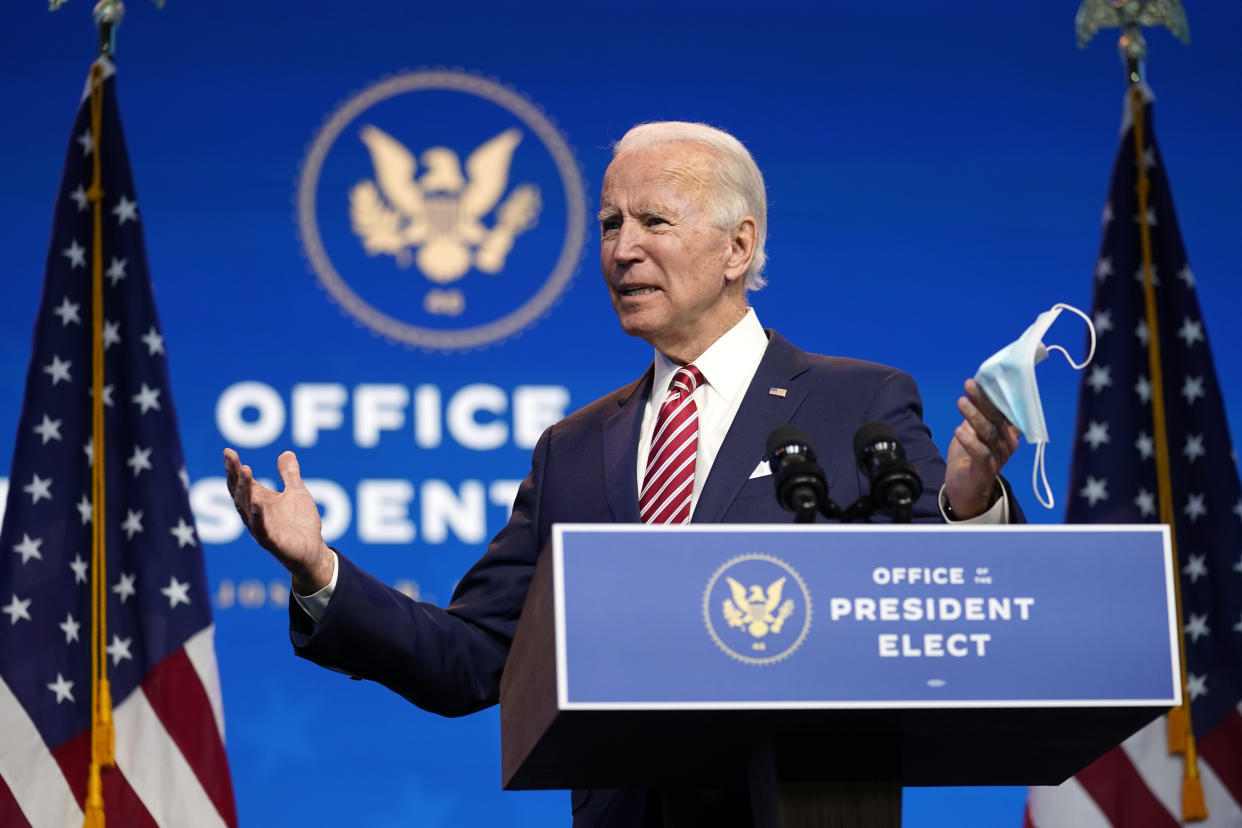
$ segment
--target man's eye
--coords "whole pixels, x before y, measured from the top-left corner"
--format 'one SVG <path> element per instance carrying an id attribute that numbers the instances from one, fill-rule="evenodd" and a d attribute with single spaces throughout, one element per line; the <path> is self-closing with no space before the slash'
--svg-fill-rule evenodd
<path id="1" fill-rule="evenodd" d="M 620 221 L 615 219 L 606 219 L 600 221 L 600 226 L 602 234 L 607 234 L 618 231 L 620 225 Z"/>

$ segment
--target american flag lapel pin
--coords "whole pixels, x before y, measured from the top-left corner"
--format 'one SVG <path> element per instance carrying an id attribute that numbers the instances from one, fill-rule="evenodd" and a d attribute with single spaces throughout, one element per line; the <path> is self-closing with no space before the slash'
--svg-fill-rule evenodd
<path id="1" fill-rule="evenodd" d="M 770 387 L 768 392 L 770 396 L 778 397 L 782 398 L 786 397 L 788 391 L 784 388 L 774 386 Z"/>

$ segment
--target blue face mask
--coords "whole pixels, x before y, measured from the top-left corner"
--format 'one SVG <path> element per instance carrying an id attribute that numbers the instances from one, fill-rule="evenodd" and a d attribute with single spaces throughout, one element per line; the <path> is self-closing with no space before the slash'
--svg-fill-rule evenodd
<path id="1" fill-rule="evenodd" d="M 1065 304 L 1059 303 L 1038 316 L 1035 322 L 1014 342 L 997 352 L 982 363 L 974 378 L 994 405 L 1010 422 L 1024 433 L 1028 442 L 1037 445 L 1032 475 L 1032 487 L 1040 503 L 1051 510 L 1054 501 L 1046 476 L 1044 456 L 1049 437 L 1035 376 L 1035 366 L 1048 356 L 1049 351 L 1061 351 L 1071 366 L 1080 370 L 1092 360 L 1095 347 L 1095 332 L 1091 319 L 1080 310 Z M 1083 317 L 1090 333 L 1090 351 L 1082 363 L 1076 363 L 1061 345 L 1045 346 L 1042 339 L 1063 308 Z M 1048 500 L 1043 497 L 1038 485 L 1041 478 Z"/>

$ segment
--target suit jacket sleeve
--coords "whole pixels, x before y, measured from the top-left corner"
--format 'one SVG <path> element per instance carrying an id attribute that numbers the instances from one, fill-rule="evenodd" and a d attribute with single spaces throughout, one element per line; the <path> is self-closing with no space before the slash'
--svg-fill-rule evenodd
<path id="1" fill-rule="evenodd" d="M 511 519 L 490 544 L 485 555 L 464 575 L 447 609 L 414 600 L 374 578 L 341 554 L 337 586 L 321 620 L 316 625 L 294 602 L 290 603 L 290 636 L 296 654 L 328 668 L 378 682 L 426 710 L 448 716 L 468 714 L 496 703 L 501 675 L 540 547 L 537 536 L 544 468 L 551 430 L 542 436 L 532 457 L 532 470 L 518 490 Z"/>

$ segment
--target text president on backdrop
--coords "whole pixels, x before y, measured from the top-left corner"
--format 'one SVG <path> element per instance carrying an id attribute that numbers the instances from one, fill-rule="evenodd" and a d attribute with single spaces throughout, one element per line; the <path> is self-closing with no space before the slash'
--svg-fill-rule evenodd
<path id="1" fill-rule="evenodd" d="M 1002 522 L 1019 513 L 997 476 L 1017 445 L 1018 435 L 969 379 L 958 407 L 963 416 L 943 462 L 921 418 L 921 399 L 909 375 L 874 363 L 805 353 L 759 323 L 746 297 L 763 284 L 766 202 L 763 179 L 748 151 L 733 136 L 704 125 L 673 122 L 639 125 L 618 142 L 600 193 L 601 268 L 621 328 L 655 347 L 654 361 L 637 381 L 586 406 L 548 429 L 539 440 L 509 521 L 461 581 L 447 609 L 417 602 L 375 580 L 322 542 L 318 509 L 302 483 L 296 456 L 286 451 L 277 462 L 285 490 L 279 494 L 261 485 L 232 449 L 225 450 L 228 485 L 243 520 L 256 540 L 290 571 L 296 601 L 290 603 L 291 637 L 297 654 L 329 667 L 382 683 L 423 708 L 446 715 L 466 714 L 496 703 L 503 667 L 538 555 L 556 522 L 788 522 L 788 515 L 776 502 L 763 458 L 766 437 L 776 426 L 795 425 L 810 435 L 837 499 L 848 503 L 860 493 L 850 440 L 860 425 L 879 419 L 893 427 L 927 488 L 914 508 L 915 520 L 972 519 Z M 573 798 L 575 826 L 661 825 L 661 798 L 644 791 L 575 791 Z M 730 815 L 716 825 L 730 824 L 749 809 L 723 779 L 723 790 L 698 794 L 697 807 Z"/>

